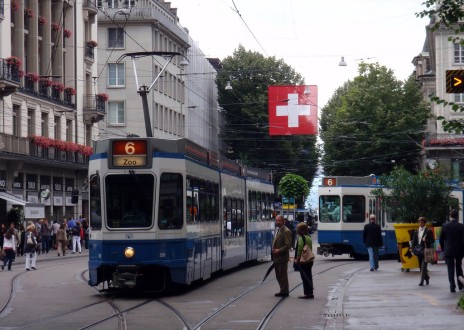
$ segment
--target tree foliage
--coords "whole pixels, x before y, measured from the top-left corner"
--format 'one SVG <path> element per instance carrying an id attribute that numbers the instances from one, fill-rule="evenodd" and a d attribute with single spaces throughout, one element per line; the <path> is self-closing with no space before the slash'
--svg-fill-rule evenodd
<path id="1" fill-rule="evenodd" d="M 317 169 L 318 153 L 316 149 L 316 136 L 268 136 L 268 86 L 275 85 L 299 85 L 304 84 L 303 77 L 282 60 L 274 57 L 265 57 L 259 53 L 245 50 L 244 46 L 239 46 L 234 52 L 232 56 L 227 57 L 222 61 L 223 67 L 218 73 L 217 79 L 219 104 L 224 110 L 225 123 L 221 136 L 226 145 L 228 158 L 241 160 L 248 165 L 273 171 L 276 183 L 282 177 L 284 173 L 293 172 L 300 174 L 307 180 L 311 181 Z M 228 81 L 234 89 L 230 91 L 224 89 Z"/>
<path id="2" fill-rule="evenodd" d="M 389 190 L 375 189 L 372 191 L 376 196 L 380 196 L 382 201 L 382 205 L 390 211 L 393 217 L 396 222 L 411 223 L 417 222 L 417 219 L 422 216 L 426 217 L 428 221 L 440 224 L 444 223 L 451 207 L 455 207 L 453 200 L 450 195 L 452 188 L 447 182 L 447 174 L 443 169 L 425 170 L 415 174 L 410 173 L 405 169 L 401 167 L 394 169 L 390 174 L 383 176 L 379 179 L 380 184 L 390 189 Z"/>
<path id="3" fill-rule="evenodd" d="M 282 178 L 279 182 L 278 190 L 280 195 L 284 197 L 291 197 L 296 198 L 297 204 L 304 205 L 305 197 L 309 195 L 310 189 L 307 179 L 306 181 L 302 176 L 294 174 L 289 173 L 282 177 Z M 301 199 L 301 203 L 299 202 Z"/>
<path id="4" fill-rule="evenodd" d="M 377 64 L 360 63 L 359 68 L 359 75 L 336 90 L 334 94 L 322 111 L 320 123 L 320 136 L 324 144 L 324 153 L 322 157 L 322 164 L 327 175 L 342 175 L 365 176 L 373 173 L 379 175 L 390 172 L 395 165 L 401 165 L 410 170 L 416 168 L 421 149 L 421 142 L 423 137 L 426 121 L 429 115 L 429 108 L 422 102 L 422 97 L 412 75 L 404 82 L 398 81 L 391 70 Z"/>

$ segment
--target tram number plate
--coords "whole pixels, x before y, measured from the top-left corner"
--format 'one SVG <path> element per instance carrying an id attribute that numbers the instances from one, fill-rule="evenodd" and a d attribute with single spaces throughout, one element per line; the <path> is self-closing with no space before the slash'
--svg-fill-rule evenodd
<path id="1" fill-rule="evenodd" d="M 112 152 L 113 150 L 112 158 L 112 162 L 113 166 L 118 167 L 143 167 L 147 165 L 147 140 L 117 140 L 113 141 Z"/>
<path id="2" fill-rule="evenodd" d="M 328 177 L 323 179 L 323 186 L 336 186 L 337 184 L 337 179 L 332 177 Z"/>

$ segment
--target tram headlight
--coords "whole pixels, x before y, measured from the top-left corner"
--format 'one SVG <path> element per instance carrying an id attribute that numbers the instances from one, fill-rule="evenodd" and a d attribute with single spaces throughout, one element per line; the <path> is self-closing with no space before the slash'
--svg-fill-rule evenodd
<path id="1" fill-rule="evenodd" d="M 135 254 L 135 252 L 134 248 L 130 247 L 127 247 L 124 251 L 124 256 L 129 259 L 133 258 Z"/>

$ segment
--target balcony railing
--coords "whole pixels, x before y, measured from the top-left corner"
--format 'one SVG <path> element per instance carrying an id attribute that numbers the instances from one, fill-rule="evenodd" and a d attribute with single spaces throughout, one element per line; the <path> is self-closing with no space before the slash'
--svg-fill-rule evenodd
<path id="1" fill-rule="evenodd" d="M 0 99 L 13 93 L 16 92 L 20 85 L 19 67 L 11 64 L 6 61 L 6 59 L 0 59 L 0 82 L 1 86 L 0 93 Z"/>
<path id="2" fill-rule="evenodd" d="M 97 112 L 101 114 L 105 114 L 106 112 L 106 101 L 102 98 L 97 95 L 91 94 L 84 95 L 84 97 L 83 112 Z"/>
<path id="3" fill-rule="evenodd" d="M 10 64 L 4 59 L 0 59 L 0 80 L 6 80 L 19 84 L 20 80 L 19 73 L 19 68 L 16 66 Z"/>
<path id="4" fill-rule="evenodd" d="M 19 156 L 28 156 L 41 159 L 52 160 L 75 164 L 88 165 L 89 157 L 79 152 L 63 151 L 55 147 L 44 147 L 40 146 L 26 138 L 0 133 L 0 151 L 3 153 L 7 153 L 10 157 L 14 157 L 15 154 Z"/>

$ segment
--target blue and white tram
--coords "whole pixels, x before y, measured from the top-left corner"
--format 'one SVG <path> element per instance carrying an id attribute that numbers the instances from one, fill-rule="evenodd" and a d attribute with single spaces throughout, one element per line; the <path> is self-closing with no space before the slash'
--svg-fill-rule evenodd
<path id="1" fill-rule="evenodd" d="M 347 254 L 356 259 L 364 258 L 367 254 L 367 250 L 363 242 L 363 228 L 369 221 L 369 214 L 376 214 L 377 222 L 381 227 L 384 246 L 378 253 L 384 256 L 388 255 L 397 256 L 397 245 L 393 225 L 393 221 L 388 213 L 384 211 L 378 198 L 372 194 L 372 190 L 380 187 L 375 176 L 363 177 L 340 177 L 324 177 L 318 190 L 319 200 L 319 211 L 318 240 L 319 246 L 317 253 L 325 256 Z"/>
<path id="2" fill-rule="evenodd" d="M 164 290 L 171 284 L 188 285 L 194 281 L 208 278 L 215 272 L 234 267 L 244 262 L 254 260 L 269 255 L 274 227 L 272 219 L 274 191 L 268 176 L 260 172 L 244 169 L 236 163 L 221 159 L 215 154 L 197 146 L 185 139 L 169 140 L 150 138 L 105 139 L 98 142 L 89 163 L 90 225 L 92 229 L 89 258 L 89 285 L 95 286 L 101 284 L 116 288 L 139 288 L 156 291 Z"/>

